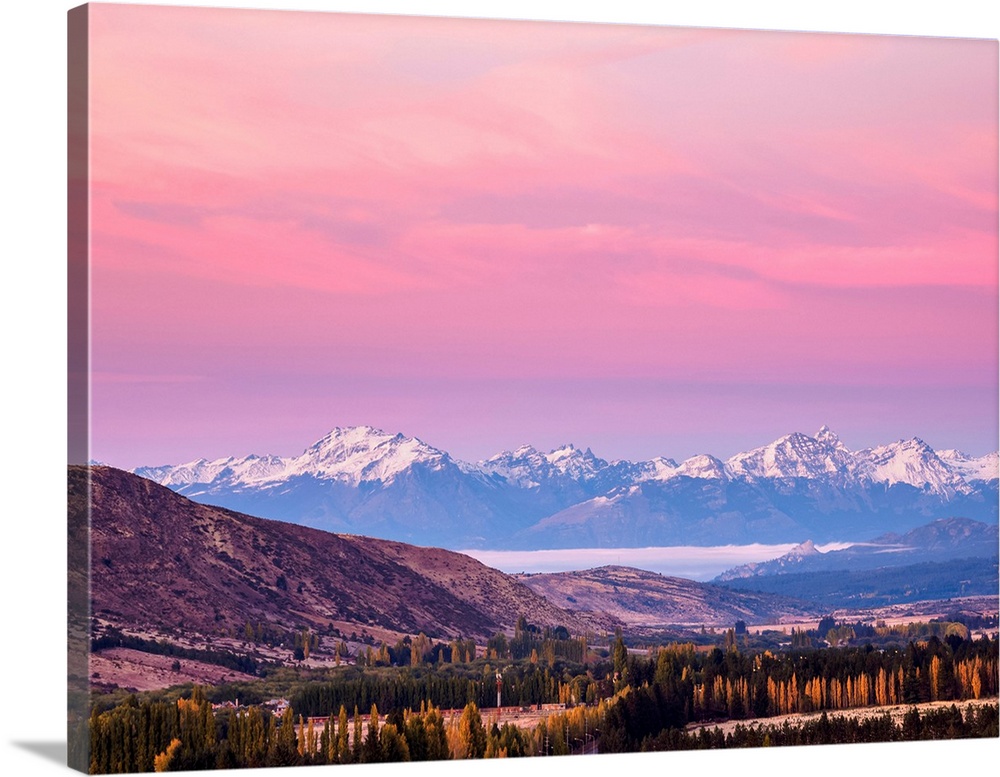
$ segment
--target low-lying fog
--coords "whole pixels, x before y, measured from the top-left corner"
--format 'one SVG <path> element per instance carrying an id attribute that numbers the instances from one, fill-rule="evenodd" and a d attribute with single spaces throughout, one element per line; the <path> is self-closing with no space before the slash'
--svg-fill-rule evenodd
<path id="1" fill-rule="evenodd" d="M 680 546 L 636 548 L 587 548 L 525 551 L 483 550 L 466 550 L 460 551 L 506 573 L 556 572 L 587 569 L 608 565 L 630 566 L 672 576 L 701 581 L 706 581 L 733 567 L 752 562 L 766 561 L 782 556 L 796 547 L 795 543 L 714 546 L 710 547 Z M 852 543 L 836 542 L 815 546 L 822 552 L 849 547 Z"/>

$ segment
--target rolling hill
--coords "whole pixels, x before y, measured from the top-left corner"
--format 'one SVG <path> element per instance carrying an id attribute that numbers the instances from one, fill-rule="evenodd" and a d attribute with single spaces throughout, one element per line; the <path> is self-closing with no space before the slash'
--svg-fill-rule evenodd
<path id="1" fill-rule="evenodd" d="M 92 562 L 91 605 L 93 614 L 119 625 L 171 628 L 208 634 L 241 630 L 246 622 L 264 621 L 290 629 L 305 626 L 323 632 L 330 628 L 375 627 L 392 631 L 436 637 L 487 637 L 500 630 L 511 629 L 520 614 L 540 625 L 561 625 L 579 631 L 583 624 L 517 581 L 469 557 L 449 551 L 331 533 L 278 521 L 267 520 L 195 503 L 158 484 L 120 470 L 99 466 L 69 468 L 69 499 L 76 523 L 85 519 L 86 485 L 90 477 Z"/>
<path id="2" fill-rule="evenodd" d="M 606 566 L 590 570 L 545 574 L 519 575 L 519 579 L 537 593 L 556 604 L 584 617 L 599 614 L 609 615 L 628 628 L 644 628 L 680 625 L 731 625 L 740 619 L 750 623 L 773 622 L 783 618 L 817 617 L 822 614 L 817 607 L 785 596 L 734 591 L 721 586 L 661 575 L 657 573 L 621 566 Z"/>

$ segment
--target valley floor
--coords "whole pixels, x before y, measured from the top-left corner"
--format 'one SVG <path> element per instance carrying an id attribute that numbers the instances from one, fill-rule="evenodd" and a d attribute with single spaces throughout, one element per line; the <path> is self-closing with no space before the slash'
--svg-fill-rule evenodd
<path id="1" fill-rule="evenodd" d="M 857 621 L 873 623 L 880 620 L 891 626 L 923 622 L 934 619 L 946 619 L 955 612 L 969 612 L 985 615 L 996 615 L 1000 609 L 1000 596 L 970 596 L 959 598 L 926 600 L 869 608 L 843 608 L 833 610 L 831 614 L 839 621 L 852 622 Z M 803 630 L 817 627 L 814 620 L 800 619 L 786 619 L 768 624 L 755 624 L 747 628 L 752 633 L 759 633 L 769 630 L 794 629 Z"/>
<path id="2" fill-rule="evenodd" d="M 117 647 L 91 654 L 90 665 L 92 685 L 96 688 L 103 686 L 133 689 L 137 691 L 151 691 L 185 683 L 192 683 L 200 685 L 217 685 L 227 682 L 251 682 L 259 679 L 254 676 L 216 665 L 185 658 L 178 660 L 179 667 L 175 668 L 175 659 L 171 656 L 154 654 L 133 649 Z"/>

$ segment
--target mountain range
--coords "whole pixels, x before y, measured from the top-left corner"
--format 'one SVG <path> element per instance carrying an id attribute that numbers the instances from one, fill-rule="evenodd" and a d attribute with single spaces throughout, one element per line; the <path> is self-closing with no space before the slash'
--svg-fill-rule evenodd
<path id="1" fill-rule="evenodd" d="M 174 466 L 139 467 L 132 471 L 197 501 L 307 526 L 451 548 L 529 549 L 800 542 L 808 537 L 818 542 L 864 540 L 876 532 L 903 533 L 934 519 L 958 515 L 994 524 L 998 521 L 998 453 L 975 457 L 953 450 L 936 451 L 917 437 L 853 452 L 825 425 L 813 436 L 797 432 L 723 461 L 706 453 L 681 462 L 659 457 L 647 461 L 603 460 L 590 451 L 566 444 L 545 454 L 528 444 L 475 463 L 461 461 L 419 439 L 363 426 L 335 429 L 297 456 L 255 455 L 196 461 Z"/>
<path id="2" fill-rule="evenodd" d="M 557 586 L 558 576 L 515 577 L 491 568 L 462 553 L 354 535 L 339 535 L 196 503 L 151 481 L 114 468 L 74 466 L 67 473 L 71 531 L 85 547 L 81 533 L 89 523 L 91 612 L 95 618 L 116 628 L 153 635 L 209 636 L 242 633 L 246 624 L 264 623 L 290 631 L 305 627 L 324 635 L 382 634 L 392 642 L 392 635 L 425 633 L 433 639 L 476 638 L 483 641 L 499 631 L 512 633 L 519 616 L 538 626 L 563 627 L 576 634 L 639 625 L 684 622 L 728 624 L 741 616 L 749 622 L 789 616 L 817 615 L 816 607 L 783 597 L 729 591 L 716 586 L 618 567 L 576 573 L 584 583 L 577 586 L 571 576 Z M 580 603 L 574 605 L 572 591 L 578 591 Z M 558 589 L 558 601 L 548 598 Z"/>

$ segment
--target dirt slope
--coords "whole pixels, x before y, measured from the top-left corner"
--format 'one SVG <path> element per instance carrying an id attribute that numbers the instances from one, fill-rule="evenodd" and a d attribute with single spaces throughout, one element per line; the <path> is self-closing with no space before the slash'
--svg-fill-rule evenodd
<path id="1" fill-rule="evenodd" d="M 70 525 L 83 521 L 88 472 L 91 478 L 92 613 L 117 624 L 191 630 L 207 634 L 242 628 L 247 621 L 266 621 L 289 628 L 305 625 L 321 629 L 331 623 L 346 623 L 441 638 L 486 637 L 502 629 L 511 629 L 521 613 L 533 622 L 577 629 L 577 621 L 514 579 L 461 554 L 350 535 L 338 535 L 194 503 L 149 480 L 109 467 L 70 467 L 69 478 Z"/>

